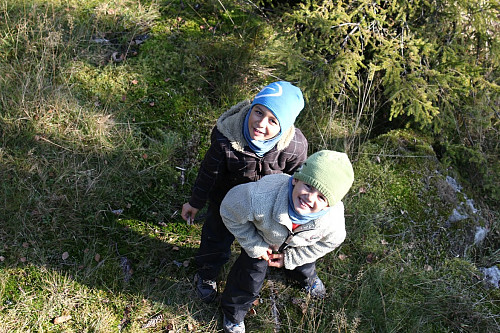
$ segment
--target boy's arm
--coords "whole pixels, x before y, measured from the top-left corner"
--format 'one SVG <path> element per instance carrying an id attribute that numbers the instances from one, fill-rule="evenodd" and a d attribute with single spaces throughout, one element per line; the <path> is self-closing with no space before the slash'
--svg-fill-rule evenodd
<path id="1" fill-rule="evenodd" d="M 228 230 L 235 236 L 241 246 L 251 258 L 257 258 L 266 256 L 269 246 L 258 232 L 253 222 L 254 217 L 252 205 L 252 186 L 256 183 L 247 183 L 232 188 L 227 194 L 222 202 L 220 210 L 221 217 Z"/>
<path id="2" fill-rule="evenodd" d="M 211 144 L 200 166 L 197 177 L 193 186 L 192 193 L 189 203 L 189 205 L 199 210 L 205 205 L 210 191 L 215 184 L 218 178 L 226 173 L 226 168 L 225 163 L 226 155 L 217 138 L 216 128 L 213 128 L 211 136 Z"/>
<path id="3" fill-rule="evenodd" d="M 307 140 L 299 128 L 295 128 L 295 134 L 292 140 L 286 150 L 290 151 L 290 157 L 287 162 L 286 169 L 282 172 L 292 175 L 303 163 L 307 158 L 308 144 Z"/>

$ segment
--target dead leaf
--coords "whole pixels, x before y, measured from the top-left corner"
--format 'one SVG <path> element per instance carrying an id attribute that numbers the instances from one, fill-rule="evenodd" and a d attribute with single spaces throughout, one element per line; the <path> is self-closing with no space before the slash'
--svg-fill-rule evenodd
<path id="1" fill-rule="evenodd" d="M 96 37 L 91 40 L 91 41 L 97 43 L 101 44 L 106 43 L 107 43 L 110 41 L 104 38 L 100 38 Z M 66 8 L 66 10 L 69 10 L 69 8 Z"/>
<path id="2" fill-rule="evenodd" d="M 189 260 L 185 260 L 183 263 L 184 268 L 185 267 L 188 267 L 190 263 L 190 261 Z"/>
<path id="3" fill-rule="evenodd" d="M 382 239 L 381 242 L 382 245 L 388 245 L 389 243 L 384 239 Z"/>
<path id="4" fill-rule="evenodd" d="M 429 265 L 425 265 L 424 268 L 424 270 L 428 272 L 433 270 L 433 267 Z"/>
<path id="5" fill-rule="evenodd" d="M 163 316 L 162 314 L 158 314 L 149 319 L 141 328 L 143 329 L 147 328 L 154 327 L 163 320 Z"/>
<path id="6" fill-rule="evenodd" d="M 366 193 L 366 188 L 364 187 L 360 187 L 359 189 L 359 193 Z"/>
<path id="7" fill-rule="evenodd" d="M 97 262 L 99 262 L 101 258 L 100 254 L 98 253 L 96 253 L 94 257 L 94 260 Z"/>
<path id="8" fill-rule="evenodd" d="M 149 104 L 152 108 L 155 104 L 155 102 L 150 102 Z"/>
<path id="9" fill-rule="evenodd" d="M 27 242 L 23 242 L 22 246 L 25 248 L 28 248 L 29 247 L 29 243 Z"/>
<path id="10" fill-rule="evenodd" d="M 120 62 L 124 60 L 125 58 L 125 54 L 116 52 L 113 52 L 111 56 L 111 59 L 115 62 Z"/>
<path id="11" fill-rule="evenodd" d="M 138 84 L 138 80 L 135 79 L 130 82 L 135 85 Z"/>
<path id="12" fill-rule="evenodd" d="M 172 249 L 174 251 L 179 251 L 179 247 L 177 246 L 173 246 Z"/>
<path id="13" fill-rule="evenodd" d="M 2 262 L 6 259 L 5 258 L 4 256 L 0 256 L 0 262 Z"/>
<path id="14" fill-rule="evenodd" d="M 69 253 L 68 252 L 64 252 L 62 255 L 62 259 L 65 260 L 69 258 Z"/>
<path id="15" fill-rule="evenodd" d="M 27 261 L 26 257 L 22 257 L 21 256 L 20 261 L 24 263 L 25 262 Z"/>
<path id="16" fill-rule="evenodd" d="M 374 253 L 369 253 L 366 257 L 366 262 L 368 263 L 372 263 L 376 257 Z"/>
<path id="17" fill-rule="evenodd" d="M 347 259 L 347 255 L 343 254 L 339 254 L 338 257 L 340 260 L 344 260 Z"/>
<path id="18" fill-rule="evenodd" d="M 62 316 L 56 317 L 53 319 L 53 323 L 57 325 L 58 324 L 64 323 L 65 322 L 71 319 L 71 316 L 69 315 L 64 315 Z"/>

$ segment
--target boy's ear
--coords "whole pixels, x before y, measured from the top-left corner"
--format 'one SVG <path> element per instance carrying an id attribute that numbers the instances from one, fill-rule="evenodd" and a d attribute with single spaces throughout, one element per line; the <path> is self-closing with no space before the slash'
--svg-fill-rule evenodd
<path id="1" fill-rule="evenodd" d="M 295 185 L 297 181 L 295 178 L 292 178 L 292 185 Z"/>

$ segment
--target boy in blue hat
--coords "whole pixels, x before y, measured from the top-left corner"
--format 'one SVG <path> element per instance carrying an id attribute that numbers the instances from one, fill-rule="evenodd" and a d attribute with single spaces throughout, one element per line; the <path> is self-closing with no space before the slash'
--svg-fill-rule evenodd
<path id="1" fill-rule="evenodd" d="M 295 120 L 305 105 L 301 89 L 285 81 L 278 81 L 268 85 L 261 90 L 252 101 L 243 101 L 234 106 L 219 117 L 211 135 L 211 144 L 200 167 L 189 201 L 183 205 L 181 215 L 188 223 L 193 221 L 197 213 L 208 202 L 207 214 L 203 225 L 200 248 L 195 258 L 198 270 L 195 276 L 195 285 L 198 296 L 205 302 L 211 302 L 215 300 L 217 293 L 216 279 L 223 265 L 228 261 L 230 254 L 230 247 L 235 238 L 224 225 L 220 216 L 220 205 L 227 192 L 236 185 L 257 181 L 266 175 L 281 173 L 293 174 L 307 157 L 307 141 L 301 131 L 294 126 Z"/>

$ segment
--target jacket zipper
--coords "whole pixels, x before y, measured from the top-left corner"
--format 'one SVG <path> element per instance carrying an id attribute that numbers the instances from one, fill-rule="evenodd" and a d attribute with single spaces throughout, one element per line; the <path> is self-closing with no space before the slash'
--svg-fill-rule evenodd
<path id="1" fill-rule="evenodd" d="M 296 232 L 290 231 L 288 236 L 279 248 L 278 251 L 278 253 L 282 253 L 285 249 L 289 247 L 289 243 L 292 239 L 293 237 L 302 232 L 310 230 L 311 229 L 306 229 L 304 230 L 300 230 Z"/>

